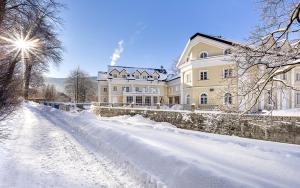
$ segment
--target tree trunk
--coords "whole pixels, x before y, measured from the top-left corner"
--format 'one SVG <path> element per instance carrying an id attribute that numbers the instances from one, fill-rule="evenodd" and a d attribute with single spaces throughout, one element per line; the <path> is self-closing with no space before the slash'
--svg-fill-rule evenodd
<path id="1" fill-rule="evenodd" d="M 28 100 L 29 92 L 29 87 L 31 76 L 32 66 L 34 66 L 30 63 L 26 63 L 24 79 L 24 92 L 23 97 L 24 95 L 25 100 Z"/>
<path id="2" fill-rule="evenodd" d="M 7 0 L 0 0 L 0 27 L 2 25 L 4 18 L 6 8 Z"/>

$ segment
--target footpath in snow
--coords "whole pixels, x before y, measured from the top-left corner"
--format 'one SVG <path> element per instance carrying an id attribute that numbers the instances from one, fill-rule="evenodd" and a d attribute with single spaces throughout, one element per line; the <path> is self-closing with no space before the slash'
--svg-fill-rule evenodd
<path id="1" fill-rule="evenodd" d="M 0 130 L 2 137 L 0 133 L 0 188 L 16 188 L 55 187 L 64 188 L 89 187 L 134 187 L 138 186 L 133 178 L 126 176 L 126 171 L 113 165 L 113 163 L 100 153 L 93 153 L 72 136 L 72 130 L 67 131 L 62 128 L 58 118 L 57 122 L 45 116 L 46 111 L 40 111 L 43 107 L 32 105 L 26 105 L 19 110 L 15 116 L 8 120 L 0 122 Z"/>
<path id="2" fill-rule="evenodd" d="M 178 129 L 167 123 L 157 123 L 138 116 L 133 117 L 125 116 L 109 118 L 98 117 L 88 112 L 72 114 L 47 107 L 30 103 L 23 106 L 24 114 L 18 113 L 13 120 L 3 122 L 1 126 L 14 126 L 11 136 L 0 143 L 0 187 L 29 187 L 25 185 L 35 185 L 30 187 L 78 187 L 181 187 L 187 188 L 192 187 L 300 187 L 300 146 L 211 134 Z"/>

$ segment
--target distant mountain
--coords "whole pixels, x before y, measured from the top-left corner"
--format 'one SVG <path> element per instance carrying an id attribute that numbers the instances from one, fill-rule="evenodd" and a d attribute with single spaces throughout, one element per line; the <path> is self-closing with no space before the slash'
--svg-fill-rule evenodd
<path id="1" fill-rule="evenodd" d="M 45 85 L 50 84 L 48 85 L 53 85 L 55 86 L 57 91 L 65 93 L 65 80 L 66 82 L 67 78 L 59 78 L 49 77 L 45 77 Z M 95 85 L 97 85 L 97 78 L 96 76 L 93 76 L 89 78 L 94 82 L 95 82 Z"/>

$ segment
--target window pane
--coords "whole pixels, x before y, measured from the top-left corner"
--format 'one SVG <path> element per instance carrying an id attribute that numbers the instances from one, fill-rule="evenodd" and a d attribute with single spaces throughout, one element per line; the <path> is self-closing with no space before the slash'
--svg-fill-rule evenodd
<path id="1" fill-rule="evenodd" d="M 136 104 L 142 104 L 142 96 L 136 96 Z"/>

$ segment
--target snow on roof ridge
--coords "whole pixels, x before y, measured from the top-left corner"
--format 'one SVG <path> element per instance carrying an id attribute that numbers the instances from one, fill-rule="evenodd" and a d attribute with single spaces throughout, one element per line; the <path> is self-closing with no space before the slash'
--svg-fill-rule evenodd
<path id="1" fill-rule="evenodd" d="M 147 69 L 158 70 L 162 68 L 151 68 L 141 67 L 137 67 L 123 66 L 116 66 L 108 65 L 108 67 L 113 67 L 126 68 L 139 69 Z"/>

